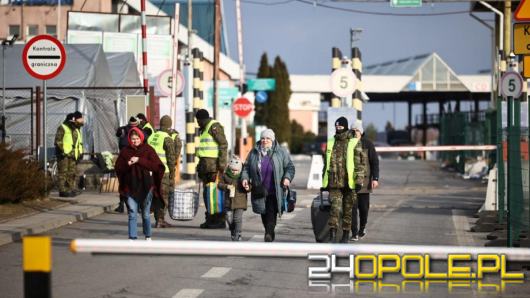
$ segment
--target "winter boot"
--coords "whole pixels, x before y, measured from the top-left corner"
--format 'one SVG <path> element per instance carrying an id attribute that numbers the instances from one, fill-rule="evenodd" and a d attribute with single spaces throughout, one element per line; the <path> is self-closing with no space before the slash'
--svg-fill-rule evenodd
<path id="1" fill-rule="evenodd" d="M 335 243 L 336 241 L 336 229 L 332 228 L 331 227 L 329 234 L 329 238 L 328 243 Z"/>
<path id="2" fill-rule="evenodd" d="M 341 243 L 348 243 L 349 231 L 347 230 L 343 230 L 342 238 L 340 242 Z"/>

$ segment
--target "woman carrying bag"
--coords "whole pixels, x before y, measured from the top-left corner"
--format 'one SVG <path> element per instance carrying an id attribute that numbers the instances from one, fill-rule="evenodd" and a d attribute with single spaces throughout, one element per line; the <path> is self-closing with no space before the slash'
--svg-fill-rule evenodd
<path id="1" fill-rule="evenodd" d="M 263 225 L 265 229 L 264 242 L 272 242 L 275 238 L 275 229 L 277 216 L 282 214 L 284 210 L 281 209 L 284 192 L 284 188 L 289 187 L 290 183 L 293 179 L 295 174 L 295 168 L 288 151 L 281 147 L 275 139 L 275 133 L 270 129 L 266 129 L 261 134 L 260 141 L 257 142 L 256 147 L 251 150 L 243 167 L 242 178 L 242 185 L 247 191 L 251 189 L 251 198 L 253 201 L 253 211 L 261 214 Z M 255 202 L 259 200 L 264 201 L 264 208 L 256 208 Z"/>

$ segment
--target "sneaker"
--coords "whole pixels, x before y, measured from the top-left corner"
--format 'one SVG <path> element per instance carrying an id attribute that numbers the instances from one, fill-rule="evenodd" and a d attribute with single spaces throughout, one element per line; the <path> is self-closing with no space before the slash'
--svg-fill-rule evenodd
<path id="1" fill-rule="evenodd" d="M 145 240 L 148 241 L 152 241 L 152 238 L 150 237 L 145 237 Z"/>
<path id="2" fill-rule="evenodd" d="M 236 241 L 242 241 L 242 237 L 239 233 L 236 238 Z"/>
<path id="3" fill-rule="evenodd" d="M 273 242 L 273 239 L 271 235 L 269 234 L 265 234 L 264 238 L 264 242 Z"/>
<path id="4" fill-rule="evenodd" d="M 120 204 L 117 208 L 114 209 L 114 212 L 121 213 L 125 212 L 124 211 L 124 206 Z"/>
<path id="5" fill-rule="evenodd" d="M 359 239 L 362 239 L 366 234 L 366 229 L 361 229 L 359 232 Z"/>
<path id="6" fill-rule="evenodd" d="M 358 241 L 359 239 L 358 235 L 352 235 L 350 239 L 350 241 Z"/>

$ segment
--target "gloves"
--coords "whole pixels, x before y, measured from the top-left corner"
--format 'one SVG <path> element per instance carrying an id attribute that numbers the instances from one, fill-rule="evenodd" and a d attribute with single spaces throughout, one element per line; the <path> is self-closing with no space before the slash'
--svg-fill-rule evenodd
<path id="1" fill-rule="evenodd" d="M 355 184 L 355 192 L 357 193 L 361 190 L 363 185 L 361 184 Z"/>

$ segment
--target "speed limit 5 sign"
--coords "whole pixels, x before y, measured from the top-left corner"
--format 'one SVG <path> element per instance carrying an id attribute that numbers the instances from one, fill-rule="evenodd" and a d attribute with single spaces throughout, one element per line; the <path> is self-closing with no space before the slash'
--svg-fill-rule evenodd
<path id="1" fill-rule="evenodd" d="M 351 69 L 347 68 L 339 68 L 332 72 L 331 77 L 331 89 L 334 94 L 339 97 L 345 97 L 353 94 L 355 90 L 356 86 L 355 85 L 356 79 Z"/>
<path id="2" fill-rule="evenodd" d="M 517 98 L 521 95 L 522 91 L 523 84 L 523 80 L 522 76 L 518 73 L 513 71 L 509 71 L 504 74 L 501 78 L 501 92 L 504 97 L 510 97 Z"/>

